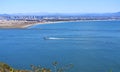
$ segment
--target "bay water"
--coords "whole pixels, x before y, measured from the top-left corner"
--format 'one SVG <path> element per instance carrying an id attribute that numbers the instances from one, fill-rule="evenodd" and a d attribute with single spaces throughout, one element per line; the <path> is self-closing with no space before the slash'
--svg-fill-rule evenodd
<path id="1" fill-rule="evenodd" d="M 120 72 L 120 21 L 86 21 L 84 22 L 65 22 L 49 24 L 45 24 L 33 26 L 25 29 L 0 29 L 0 62 L 4 62 L 17 69 L 31 69 L 30 66 L 31 64 L 36 65 L 41 65 L 41 66 L 53 69 L 52 62 L 57 61 L 60 68 L 68 64 L 73 64 L 74 66 L 73 68 L 65 72 L 110 72 L 111 69 L 114 72 Z"/>

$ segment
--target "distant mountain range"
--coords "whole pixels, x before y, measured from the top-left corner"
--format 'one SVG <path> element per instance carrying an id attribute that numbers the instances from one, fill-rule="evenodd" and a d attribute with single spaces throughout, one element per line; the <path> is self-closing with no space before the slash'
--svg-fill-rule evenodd
<path id="1" fill-rule="evenodd" d="M 74 13 L 23 13 L 9 14 L 0 14 L 0 16 L 120 16 L 120 12 L 115 12 L 117 13 L 87 13 L 89 14 L 85 13 L 87 14 Z"/>

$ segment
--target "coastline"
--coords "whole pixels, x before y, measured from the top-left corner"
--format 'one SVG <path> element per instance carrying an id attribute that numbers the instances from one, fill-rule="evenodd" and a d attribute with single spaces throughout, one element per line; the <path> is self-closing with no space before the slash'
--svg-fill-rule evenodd
<path id="1" fill-rule="evenodd" d="M 11 21 L 4 20 L 0 20 L 0 28 L 26 28 L 31 27 L 36 25 L 45 24 L 54 24 L 58 23 L 71 22 L 85 22 L 98 21 L 120 21 L 120 20 L 83 20 L 69 21 L 57 21 L 51 22 L 53 21 L 49 22 L 44 22 L 30 21 L 17 21 L 9 20 Z"/>
<path id="2" fill-rule="evenodd" d="M 24 26 L 23 28 L 26 28 L 38 25 L 49 24 L 64 23 L 67 22 L 87 22 L 100 21 L 120 21 L 120 20 L 80 20 L 76 21 L 62 21 L 50 22 L 41 22 L 34 24 Z"/>

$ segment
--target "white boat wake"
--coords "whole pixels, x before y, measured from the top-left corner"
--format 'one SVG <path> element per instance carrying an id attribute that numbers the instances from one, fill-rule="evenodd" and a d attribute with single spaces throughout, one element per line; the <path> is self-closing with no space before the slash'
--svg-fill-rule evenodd
<path id="1" fill-rule="evenodd" d="M 42 39 L 47 40 L 86 40 L 83 38 L 68 38 L 64 37 L 66 38 L 60 37 L 45 37 Z"/>
<path id="2" fill-rule="evenodd" d="M 63 38 L 51 37 L 44 37 L 44 40 L 63 40 L 68 38 Z"/>
<path id="3" fill-rule="evenodd" d="M 94 40 L 94 38 L 80 37 L 82 38 L 78 37 L 67 37 L 69 38 L 65 37 L 45 37 L 42 39 L 47 40 L 78 40 L 83 41 Z"/>

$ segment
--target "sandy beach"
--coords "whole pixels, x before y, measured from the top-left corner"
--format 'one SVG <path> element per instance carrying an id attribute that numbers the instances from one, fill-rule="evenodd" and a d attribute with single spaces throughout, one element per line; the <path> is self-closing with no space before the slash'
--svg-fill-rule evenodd
<path id="1" fill-rule="evenodd" d="M 31 26 L 42 24 L 51 24 L 60 23 L 64 21 L 54 22 L 44 22 L 30 21 L 21 21 L 9 20 L 10 21 L 4 20 L 0 20 L 0 28 L 27 28 Z"/>
<path id="2" fill-rule="evenodd" d="M 53 24 L 67 22 L 82 22 L 95 21 L 115 21 L 113 20 L 86 20 L 72 21 L 63 21 L 49 22 L 44 22 L 30 21 L 19 21 L 15 20 L 17 21 L 13 20 L 8 20 L 10 21 L 6 20 L 0 20 L 0 28 L 27 28 L 31 26 L 42 24 Z"/>
<path id="3" fill-rule="evenodd" d="M 66 21 L 62 21 L 50 22 L 44 22 L 30 21 L 21 21 L 9 20 L 10 21 L 4 20 L 0 20 L 0 28 L 27 28 L 31 26 L 42 24 L 52 24 L 65 22 Z"/>
<path id="4" fill-rule="evenodd" d="M 25 28 L 38 23 L 37 21 L 19 21 L 9 20 L 11 21 L 4 20 L 0 20 L 0 28 Z"/>

